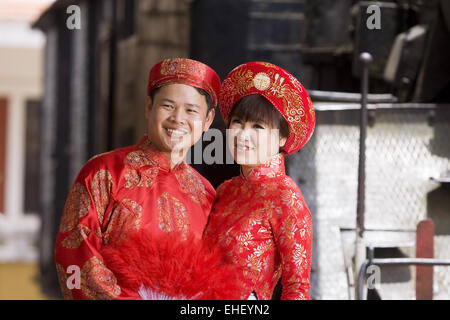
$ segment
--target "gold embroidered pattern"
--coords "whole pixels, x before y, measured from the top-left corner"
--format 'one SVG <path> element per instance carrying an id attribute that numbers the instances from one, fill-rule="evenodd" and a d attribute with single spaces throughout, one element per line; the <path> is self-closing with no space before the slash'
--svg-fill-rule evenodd
<path id="1" fill-rule="evenodd" d="M 312 220 L 310 215 L 305 215 L 302 220 L 300 226 L 301 227 L 300 231 L 300 235 L 302 239 L 305 239 L 305 236 L 311 237 L 312 235 L 312 231 L 311 227 L 312 223 L 311 219 Z"/>
<path id="2" fill-rule="evenodd" d="M 315 112 L 313 106 L 312 101 L 308 95 L 307 99 L 309 108 L 309 110 L 311 117 L 314 117 L 315 116 Z"/>
<path id="3" fill-rule="evenodd" d="M 107 170 L 99 170 L 94 176 L 91 183 L 91 192 L 97 212 L 98 218 L 100 225 L 103 225 L 104 216 L 110 200 L 110 194 L 112 189 L 113 183 L 111 173 Z"/>
<path id="4" fill-rule="evenodd" d="M 250 254 L 247 258 L 247 265 L 255 275 L 259 274 L 262 270 L 262 261 L 263 260 L 259 259 L 259 256 L 253 253 L 254 254 Z"/>
<path id="5" fill-rule="evenodd" d="M 301 273 L 304 272 L 306 260 L 306 251 L 302 244 L 298 243 L 296 243 L 294 247 L 293 254 L 293 261 L 295 265 Z"/>
<path id="6" fill-rule="evenodd" d="M 56 262 L 56 267 L 58 278 L 59 283 L 63 296 L 65 300 L 73 300 L 72 291 L 68 288 L 67 283 L 67 274 L 64 268 L 61 264 L 57 263 Z"/>
<path id="7" fill-rule="evenodd" d="M 125 171 L 124 175 L 126 182 L 124 188 L 144 187 L 151 187 L 157 175 L 159 170 L 156 162 L 150 159 L 146 156 L 145 151 L 139 150 L 131 152 L 126 156 L 125 161 Z M 140 169 L 145 166 L 149 166 L 148 168 Z"/>
<path id="8" fill-rule="evenodd" d="M 95 237 L 96 236 L 101 239 L 102 239 L 103 235 L 102 237 L 102 231 L 100 226 L 98 227 L 94 230 Z"/>
<path id="9" fill-rule="evenodd" d="M 175 176 L 180 185 L 181 189 L 195 202 L 202 205 L 206 202 L 207 198 L 206 197 L 206 190 L 204 184 L 194 171 L 189 167 L 187 167 L 186 170 L 176 171 Z"/>
<path id="10" fill-rule="evenodd" d="M 80 246 L 84 239 L 86 239 L 90 232 L 90 229 L 87 227 L 82 225 L 78 225 L 76 229 L 65 238 L 61 243 L 61 244 L 64 248 L 73 249 L 77 248 Z"/>
<path id="11" fill-rule="evenodd" d="M 184 74 L 188 76 L 190 75 L 194 75 L 203 79 L 207 73 L 206 67 L 198 64 L 187 63 L 184 58 L 175 58 L 171 59 L 168 59 L 163 62 L 161 66 L 161 75 L 171 75 Z"/>
<path id="12" fill-rule="evenodd" d="M 116 244 L 120 243 L 126 239 L 129 234 L 139 229 L 142 217 L 142 206 L 130 199 L 122 199 L 117 205 L 113 211 L 111 217 L 110 221 L 103 236 L 103 244 L 112 243 Z"/>
<path id="13" fill-rule="evenodd" d="M 256 64 L 262 65 L 269 68 L 276 68 L 276 66 L 268 62 L 264 62 L 258 61 L 260 62 L 256 62 Z"/>
<path id="14" fill-rule="evenodd" d="M 254 76 L 253 80 L 253 84 L 255 88 L 261 91 L 268 89 L 271 83 L 271 79 L 270 78 L 266 73 L 262 72 L 259 73 Z"/>
<path id="15" fill-rule="evenodd" d="M 294 206 L 299 209 L 303 209 L 303 205 L 298 194 L 295 191 L 291 190 L 283 190 L 281 193 L 281 200 L 283 204 L 287 206 L 294 207 Z"/>
<path id="16" fill-rule="evenodd" d="M 183 239 L 186 239 L 190 228 L 190 223 L 186 208 L 183 205 L 180 201 L 171 195 L 165 192 L 160 195 L 157 203 L 158 213 L 158 224 L 160 229 L 165 232 L 180 232 Z"/>
<path id="17" fill-rule="evenodd" d="M 281 231 L 282 235 L 280 238 L 280 242 L 284 245 L 289 247 L 292 245 L 296 235 L 297 230 L 298 232 L 298 227 L 296 221 L 296 217 L 292 216 L 287 216 L 282 222 L 281 227 Z"/>
<path id="18" fill-rule="evenodd" d="M 83 265 L 81 273 L 81 287 L 84 295 L 90 299 L 97 300 L 110 300 L 115 298 L 121 294 L 121 288 L 117 284 L 117 280 L 113 273 L 112 273 L 97 256 L 93 256 Z"/>
<path id="19" fill-rule="evenodd" d="M 89 210 L 90 202 L 89 194 L 84 186 L 80 183 L 75 183 L 72 188 L 68 196 L 63 212 L 60 225 L 59 232 L 66 232 L 70 231 L 74 229 L 78 223 L 79 219 L 87 215 Z"/>
<path id="20" fill-rule="evenodd" d="M 236 91 L 239 95 L 243 95 L 244 94 L 249 90 L 251 89 L 254 84 L 253 81 L 253 75 L 252 71 L 248 70 L 239 70 L 232 75 L 232 80 L 234 80 Z"/>

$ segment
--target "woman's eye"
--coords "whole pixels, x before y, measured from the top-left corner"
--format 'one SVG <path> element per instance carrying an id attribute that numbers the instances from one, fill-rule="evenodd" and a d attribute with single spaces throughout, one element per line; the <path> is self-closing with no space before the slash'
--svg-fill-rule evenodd
<path id="1" fill-rule="evenodd" d="M 235 124 L 239 124 L 242 122 L 238 119 L 234 119 L 230 122 L 232 123 Z"/>
<path id="2" fill-rule="evenodd" d="M 260 125 L 256 124 L 253 126 L 253 127 L 257 129 L 264 129 L 264 127 Z"/>

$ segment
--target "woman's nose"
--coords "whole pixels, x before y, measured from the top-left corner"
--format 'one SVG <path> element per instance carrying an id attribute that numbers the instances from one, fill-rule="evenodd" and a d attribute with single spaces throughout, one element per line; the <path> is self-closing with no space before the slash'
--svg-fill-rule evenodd
<path id="1" fill-rule="evenodd" d="M 241 128 L 237 134 L 237 137 L 238 141 L 242 142 L 246 141 L 250 141 L 250 140 L 252 136 L 252 131 L 249 129 L 243 128 L 242 130 Z"/>

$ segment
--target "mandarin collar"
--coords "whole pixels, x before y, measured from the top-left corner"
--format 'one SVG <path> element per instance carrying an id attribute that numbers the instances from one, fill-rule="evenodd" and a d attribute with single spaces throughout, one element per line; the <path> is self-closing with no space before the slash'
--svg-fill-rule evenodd
<path id="1" fill-rule="evenodd" d="M 257 180 L 264 177 L 271 178 L 280 176 L 285 175 L 284 155 L 283 153 L 279 153 L 263 164 L 257 166 L 251 170 L 247 177 L 243 177 L 242 168 L 240 172 L 240 177 L 244 180 L 250 181 Z"/>
<path id="2" fill-rule="evenodd" d="M 149 140 L 147 135 L 144 135 L 138 143 L 137 145 L 140 150 L 144 152 L 146 158 L 155 163 L 159 168 L 169 172 L 173 171 L 177 171 L 184 170 L 187 165 L 185 161 L 183 161 L 178 164 L 173 168 L 171 168 L 171 162 L 169 157 L 163 153 L 153 145 L 151 141 Z"/>

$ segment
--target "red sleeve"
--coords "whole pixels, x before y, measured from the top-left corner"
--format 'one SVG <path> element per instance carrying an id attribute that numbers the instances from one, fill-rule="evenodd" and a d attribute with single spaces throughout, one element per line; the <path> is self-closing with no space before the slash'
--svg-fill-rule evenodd
<path id="1" fill-rule="evenodd" d="M 86 164 L 75 181 L 69 193 L 61 219 L 55 247 L 55 259 L 60 286 L 65 299 L 131 299 L 128 293 L 123 290 L 118 284 L 115 276 L 109 269 L 105 267 L 103 259 L 100 253 L 102 245 L 102 231 L 101 226 L 111 199 L 114 182 L 111 173 L 106 169 L 102 169 L 95 165 L 96 161 L 91 161 Z"/>
<path id="2" fill-rule="evenodd" d="M 282 300 L 295 300 L 310 299 L 309 291 L 310 289 L 310 274 L 312 247 L 312 221 L 310 212 L 299 190 L 292 188 L 283 188 L 280 192 L 280 210 L 272 216 L 270 221 L 278 250 L 280 255 L 282 266 Z"/>

